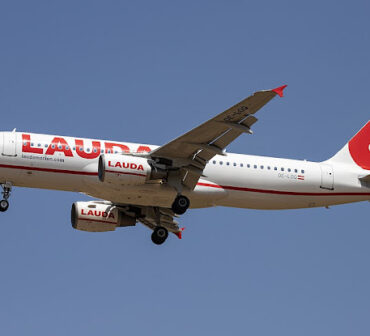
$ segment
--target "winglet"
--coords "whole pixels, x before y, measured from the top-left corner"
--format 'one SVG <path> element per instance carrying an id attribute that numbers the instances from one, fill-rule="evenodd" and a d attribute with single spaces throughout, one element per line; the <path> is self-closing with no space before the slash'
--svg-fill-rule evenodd
<path id="1" fill-rule="evenodd" d="M 179 229 L 181 230 L 177 232 L 174 232 L 175 235 L 180 239 L 182 239 L 182 232 L 183 232 L 185 228 L 184 227 Z"/>
<path id="2" fill-rule="evenodd" d="M 287 86 L 288 85 L 284 85 L 282 86 L 281 86 L 271 90 L 271 91 L 276 93 L 277 94 L 281 97 L 283 97 L 283 91 Z"/>

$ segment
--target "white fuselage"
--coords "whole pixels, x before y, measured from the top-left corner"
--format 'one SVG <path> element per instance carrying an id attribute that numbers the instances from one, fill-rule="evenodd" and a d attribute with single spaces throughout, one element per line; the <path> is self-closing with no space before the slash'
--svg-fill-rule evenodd
<path id="1" fill-rule="evenodd" d="M 183 193 L 189 197 L 192 208 L 219 206 L 260 209 L 286 209 L 316 207 L 370 200 L 369 188 L 361 184 L 359 178 L 365 172 L 360 167 L 356 168 L 327 162 L 317 163 L 313 162 L 227 153 L 225 156 L 215 156 L 207 165 L 194 191 Z M 157 146 L 68 137 L 17 132 L 1 132 L 0 183 L 10 182 L 14 186 L 60 190 L 80 192 L 116 203 L 170 207 L 177 192 L 165 183 L 149 183 L 137 186 L 104 185 L 98 178 L 98 159 L 102 153 L 106 154 L 132 152 L 147 152 L 156 148 Z"/>

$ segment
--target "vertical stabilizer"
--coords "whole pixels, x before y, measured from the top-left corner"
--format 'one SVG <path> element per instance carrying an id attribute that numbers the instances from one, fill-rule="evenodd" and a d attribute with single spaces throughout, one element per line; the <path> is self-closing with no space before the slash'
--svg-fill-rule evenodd
<path id="1" fill-rule="evenodd" d="M 355 165 L 365 170 L 370 170 L 370 121 L 368 121 L 366 125 L 335 155 L 328 161 L 332 162 L 336 162 L 346 164 Z"/>

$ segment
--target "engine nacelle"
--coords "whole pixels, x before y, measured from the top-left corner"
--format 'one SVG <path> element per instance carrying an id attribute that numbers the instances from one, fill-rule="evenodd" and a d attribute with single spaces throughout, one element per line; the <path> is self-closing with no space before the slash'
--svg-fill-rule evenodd
<path id="1" fill-rule="evenodd" d="M 112 205 L 91 201 L 93 202 L 76 202 L 72 205 L 71 216 L 72 227 L 78 230 L 93 232 L 97 232 L 114 231 L 117 227 L 134 226 L 136 223 L 136 218 L 128 216 Z"/>
<path id="2" fill-rule="evenodd" d="M 150 177 L 152 169 L 148 162 L 148 160 L 144 158 L 131 156 L 127 155 L 106 155 L 102 154 L 99 158 L 98 175 L 101 182 L 116 184 L 127 185 L 137 185 L 144 184 Z"/>

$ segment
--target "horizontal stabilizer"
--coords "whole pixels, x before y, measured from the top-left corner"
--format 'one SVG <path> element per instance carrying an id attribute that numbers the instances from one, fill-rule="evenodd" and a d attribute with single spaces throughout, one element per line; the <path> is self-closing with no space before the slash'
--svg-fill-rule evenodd
<path id="1" fill-rule="evenodd" d="M 360 177 L 359 179 L 364 182 L 369 183 L 370 183 L 370 175 L 365 175 L 367 176 Z"/>

